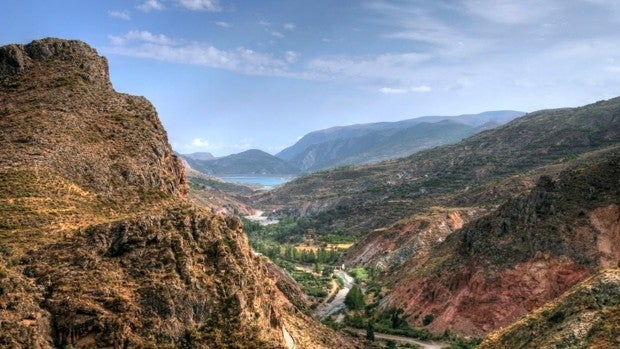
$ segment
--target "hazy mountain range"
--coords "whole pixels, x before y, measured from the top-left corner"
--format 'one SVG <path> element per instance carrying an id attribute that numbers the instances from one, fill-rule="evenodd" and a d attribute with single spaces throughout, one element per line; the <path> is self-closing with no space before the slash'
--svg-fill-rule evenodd
<path id="1" fill-rule="evenodd" d="M 456 116 L 427 116 L 395 122 L 382 122 L 336 127 L 309 133 L 300 139 L 296 144 L 281 151 L 276 156 L 289 162 L 298 167 L 304 172 L 308 172 L 345 165 L 374 163 L 389 159 L 402 157 L 410 155 L 418 151 L 440 145 L 453 143 L 483 130 L 499 126 L 525 113 L 515 111 L 493 111 L 477 114 L 472 114 Z"/>
<path id="2" fill-rule="evenodd" d="M 499 126 L 525 113 L 515 111 L 494 111 L 477 114 L 471 114 L 456 116 L 428 116 L 395 122 L 382 122 L 336 127 L 309 133 L 292 146 L 285 149 L 274 156 L 256 149 L 218 158 L 207 152 L 180 155 L 194 168 L 205 173 L 220 176 L 245 174 L 258 175 L 289 175 L 320 170 L 346 165 L 354 165 L 372 163 L 407 156 L 419 151 L 441 145 L 453 143 L 476 133 Z"/>

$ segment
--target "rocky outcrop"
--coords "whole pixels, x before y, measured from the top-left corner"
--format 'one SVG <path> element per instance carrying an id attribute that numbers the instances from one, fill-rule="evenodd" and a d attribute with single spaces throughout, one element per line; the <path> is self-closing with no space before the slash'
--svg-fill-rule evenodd
<path id="1" fill-rule="evenodd" d="M 210 344 L 214 347 L 239 345 L 275 347 L 284 342 L 282 335 L 283 322 L 280 307 L 274 293 L 273 281 L 266 277 L 266 268 L 253 256 L 238 222 L 209 215 L 189 206 L 181 206 L 160 214 L 153 214 L 89 227 L 66 240 L 29 253 L 20 259 L 19 267 L 30 280 L 31 290 L 23 295 L 10 279 L 2 283 L 8 291 L 3 298 L 13 299 L 17 304 L 5 304 L 0 313 L 5 331 L 0 336 L 0 344 L 25 347 L 30 343 L 41 343 L 41 347 L 64 347 L 70 344 L 76 347 L 130 347 L 168 344 L 177 346 L 200 347 Z M 15 337 L 14 333 L 30 333 L 30 339 Z M 27 307 L 35 299 L 39 307 Z M 32 312 L 20 315 L 20 309 Z"/>
<path id="2" fill-rule="evenodd" d="M 486 211 L 482 209 L 466 208 L 460 208 L 448 209 L 436 207 L 432 207 L 428 211 L 403 220 L 389 227 L 376 230 L 366 236 L 360 241 L 347 250 L 344 261 L 346 265 L 359 265 L 367 267 L 374 267 L 383 272 L 390 272 L 403 266 L 406 262 L 420 254 L 428 252 L 432 247 L 444 241 L 446 237 L 462 227 L 467 223 L 483 215 Z"/>
<path id="3" fill-rule="evenodd" d="M 75 40 L 63 40 L 50 38 L 40 40 L 36 40 L 26 45 L 20 45 L 14 44 L 0 47 L 0 79 L 4 79 L 8 77 L 32 68 L 36 64 L 46 61 L 62 60 L 79 68 L 80 77 L 90 82 L 105 87 L 111 88 L 111 83 L 109 78 L 108 65 L 107 60 L 103 57 L 99 56 L 95 50 L 83 42 Z"/>
<path id="4" fill-rule="evenodd" d="M 183 173 L 183 167 L 168 145 L 167 136 L 153 106 L 145 98 L 119 94 L 113 90 L 109 79 L 107 60 L 83 42 L 44 38 L 25 45 L 11 45 L 0 48 L 0 126 L 3 130 L 0 134 L 0 172 L 13 172 L 25 169 L 48 170 L 71 180 L 80 186 L 97 193 L 104 199 L 120 202 L 135 202 L 161 195 L 185 196 L 188 190 Z"/>
<path id="5" fill-rule="evenodd" d="M 173 154 L 162 126 L 152 105 L 144 98 L 119 94 L 113 90 L 107 77 L 107 62 L 83 42 L 45 39 L 23 46 L 13 44 L 0 49 L 0 347 L 15 348 L 130 348 L 141 347 L 208 348 L 350 348 L 358 344 L 355 340 L 345 340 L 303 313 L 303 302 L 290 301 L 278 288 L 278 274 L 251 251 L 239 219 L 219 216 L 189 203 L 186 197 L 188 188 L 181 163 Z"/>

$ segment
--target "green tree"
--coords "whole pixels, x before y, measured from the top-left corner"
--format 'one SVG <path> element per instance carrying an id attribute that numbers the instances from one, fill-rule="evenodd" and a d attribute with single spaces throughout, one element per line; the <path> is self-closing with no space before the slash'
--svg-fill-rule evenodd
<path id="1" fill-rule="evenodd" d="M 370 341 L 374 341 L 375 340 L 374 329 L 374 324 L 372 320 L 369 320 L 367 324 L 366 333 L 366 339 Z"/>
<path id="2" fill-rule="evenodd" d="M 361 290 L 358 285 L 354 285 L 347 294 L 344 302 L 347 307 L 352 310 L 359 310 L 363 309 L 365 305 L 365 301 L 364 296 Z"/>
<path id="3" fill-rule="evenodd" d="M 399 328 L 404 322 L 402 316 L 404 312 L 404 310 L 400 308 L 391 308 L 390 311 L 390 315 L 391 327 L 394 329 Z"/>
<path id="4" fill-rule="evenodd" d="M 423 325 L 426 326 L 430 324 L 434 319 L 434 314 L 430 313 L 426 315 L 425 316 L 423 319 Z"/>
<path id="5" fill-rule="evenodd" d="M 322 269 L 320 264 L 317 261 L 314 266 L 314 272 L 318 274 L 321 274 Z"/>

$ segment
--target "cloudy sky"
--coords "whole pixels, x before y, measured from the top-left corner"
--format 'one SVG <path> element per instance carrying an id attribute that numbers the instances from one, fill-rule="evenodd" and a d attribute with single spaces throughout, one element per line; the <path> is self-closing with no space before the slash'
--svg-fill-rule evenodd
<path id="1" fill-rule="evenodd" d="M 5 4 L 0 14 L 0 44 L 27 43 L 34 39 L 50 36 L 84 40 L 109 59 L 112 82 L 118 91 L 145 96 L 155 104 L 175 150 L 184 153 L 206 150 L 220 156 L 256 147 L 274 154 L 310 131 L 338 125 L 411 118 L 426 115 L 454 115 L 504 109 L 527 111 L 557 107 L 576 106 L 620 95 L 620 0 L 181 0 L 19 0 Z"/>

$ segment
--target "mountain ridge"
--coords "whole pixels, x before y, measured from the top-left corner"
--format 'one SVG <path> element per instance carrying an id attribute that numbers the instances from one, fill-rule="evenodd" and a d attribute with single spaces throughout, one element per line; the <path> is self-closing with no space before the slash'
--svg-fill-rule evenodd
<path id="1" fill-rule="evenodd" d="M 468 114 L 457 116 L 429 116 L 393 122 L 382 122 L 339 126 L 312 132 L 301 138 L 298 142 L 275 155 L 299 167 L 304 171 L 314 171 L 343 165 L 372 163 L 394 158 L 408 156 L 417 151 L 437 145 L 452 143 L 483 129 L 483 125 L 500 125 L 524 113 L 513 111 L 494 111 L 477 114 Z M 431 135 L 427 135 L 422 124 L 438 126 L 437 130 L 433 130 Z M 407 132 L 408 129 L 409 136 L 398 140 L 392 137 Z M 464 127 L 461 132 L 451 129 L 448 125 Z M 445 127 L 441 129 L 442 122 Z M 448 133 L 447 137 L 442 133 Z"/>
<path id="2" fill-rule="evenodd" d="M 181 155 L 191 166 L 204 173 L 219 176 L 242 175 L 293 175 L 299 173 L 299 169 L 287 162 L 263 151 L 258 149 L 251 149 L 239 153 L 230 155 L 223 157 L 205 160 L 190 157 L 186 155 Z"/>
<path id="3" fill-rule="evenodd" d="M 491 213 L 468 223 L 435 246 L 426 254 L 415 255 L 389 276 L 393 289 L 383 301 L 391 306 L 403 307 L 406 314 L 423 313 L 434 313 L 435 320 L 430 327 L 439 332 L 447 328 L 462 334 L 479 335 L 509 324 L 526 313 L 552 299 L 598 270 L 615 266 L 620 257 L 620 223 L 617 219 L 620 215 L 619 199 L 620 157 L 616 154 L 583 168 L 562 172 L 556 181 L 544 175 L 529 193 L 508 201 Z"/>
<path id="4" fill-rule="evenodd" d="M 277 274 L 269 273 L 270 265 L 252 252 L 239 219 L 214 214 L 187 202 L 188 185 L 181 162 L 173 153 L 155 110 L 145 98 L 120 94 L 112 89 L 107 70 L 107 61 L 88 45 L 79 41 L 48 38 L 27 44 L 0 47 L 0 210 L 2 217 L 0 227 L 0 346 L 37 348 L 78 347 L 252 347 L 279 348 L 295 346 L 324 348 L 357 346 L 357 340 L 343 338 L 313 320 L 294 304 L 304 305 L 302 300 L 290 301 L 278 288 Z"/>

